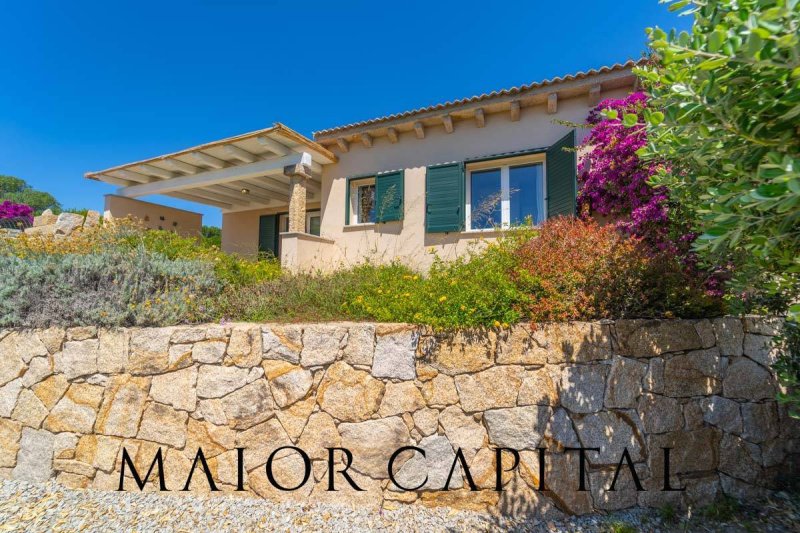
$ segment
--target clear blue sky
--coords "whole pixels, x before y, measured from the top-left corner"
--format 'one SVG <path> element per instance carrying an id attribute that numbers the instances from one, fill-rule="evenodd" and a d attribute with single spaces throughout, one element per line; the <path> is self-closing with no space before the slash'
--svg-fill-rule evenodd
<path id="1" fill-rule="evenodd" d="M 34 187 L 52 192 L 65 207 L 103 208 L 103 196 L 115 187 L 83 179 L 83 173 L 266 127 L 278 120 L 308 136 L 312 131 L 639 57 L 645 49 L 645 26 L 688 28 L 689 19 L 674 16 L 655 0 L 617 0 L 497 2 L 446 1 L 363 1 L 293 2 L 262 0 L 214 0 L 146 2 L 0 1 L 4 21 L 0 41 L 0 173 L 21 177 Z M 205 224 L 220 225 L 221 217 L 217 209 L 159 197 L 155 200 L 205 213 Z"/>

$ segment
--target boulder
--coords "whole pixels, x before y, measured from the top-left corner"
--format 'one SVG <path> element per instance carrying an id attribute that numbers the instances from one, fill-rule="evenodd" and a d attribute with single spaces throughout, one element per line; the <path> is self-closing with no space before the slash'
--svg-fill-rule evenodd
<path id="1" fill-rule="evenodd" d="M 573 413 L 590 413 L 600 411 L 603 406 L 606 381 L 605 377 L 608 372 L 608 365 L 568 365 L 563 368 L 561 374 L 560 398 L 563 406 Z"/>
<path id="2" fill-rule="evenodd" d="M 302 350 L 302 335 L 303 331 L 301 326 L 292 325 L 280 326 L 262 326 L 262 341 L 263 357 L 266 359 L 279 359 L 295 364 L 300 364 L 300 354 Z"/>
<path id="3" fill-rule="evenodd" d="M 458 489 L 462 487 L 461 469 L 456 467 L 448 485 L 448 475 L 455 459 L 455 453 L 451 444 L 445 436 L 433 435 L 421 440 L 418 447 L 425 451 L 425 455 L 415 452 L 413 456 L 405 462 L 396 474 L 396 480 L 402 487 L 409 488 L 421 487 L 420 491 L 431 491 L 451 489 Z M 399 491 L 400 487 L 390 483 L 391 490 Z"/>
<path id="4" fill-rule="evenodd" d="M 729 399 L 718 396 L 711 397 L 702 399 L 700 403 L 703 414 L 703 420 L 708 423 L 719 428 L 728 433 L 741 434 L 743 427 L 739 404 Z"/>
<path id="5" fill-rule="evenodd" d="M 39 428 L 45 418 L 48 414 L 48 410 L 35 395 L 30 389 L 22 389 L 14 409 L 11 416 L 14 420 L 21 422 L 23 425 L 37 429 Z"/>
<path id="6" fill-rule="evenodd" d="M 62 235 L 67 236 L 72 234 L 75 230 L 83 225 L 84 218 L 81 214 L 63 212 L 58 215 L 55 224 L 54 233 L 57 235 Z"/>
<path id="7" fill-rule="evenodd" d="M 722 374 L 724 367 L 724 361 L 720 358 L 719 349 L 714 349 L 694 351 L 674 356 L 666 360 L 664 373 L 665 391 L 668 396 L 679 397 L 701 396 L 720 393 L 722 389 Z"/>
<path id="8" fill-rule="evenodd" d="M 505 447 L 520 450 L 537 448 L 544 434 L 548 423 L 553 415 L 553 411 L 550 407 L 531 405 L 532 406 L 490 410 L 484 413 L 484 419 L 488 432 L 490 442 L 499 447 Z"/>
<path id="9" fill-rule="evenodd" d="M 745 332 L 753 334 L 765 335 L 770 337 L 779 335 L 783 329 L 784 319 L 780 317 L 756 315 L 746 315 L 743 320 Z"/>
<path id="10" fill-rule="evenodd" d="M 615 323 L 615 327 L 619 344 L 619 353 L 622 355 L 638 357 L 653 357 L 668 353 L 702 349 L 703 344 L 695 327 L 690 321 L 680 320 L 671 321 L 665 320 L 635 319 L 637 320 L 620 320 Z"/>
<path id="11" fill-rule="evenodd" d="M 67 341 L 64 345 L 63 350 L 54 355 L 54 368 L 55 372 L 64 374 L 70 380 L 83 376 L 94 374 L 98 372 L 98 366 L 97 362 L 99 349 L 99 341 L 95 339 L 79 341 Z"/>
<path id="12" fill-rule="evenodd" d="M 376 377 L 409 380 L 416 379 L 416 369 L 415 362 L 418 339 L 416 328 L 409 326 L 401 326 L 380 325 L 376 329 L 376 343 L 372 366 L 372 375 Z"/>
<path id="13" fill-rule="evenodd" d="M 124 372 L 127 365 L 129 341 L 129 335 L 127 331 L 122 329 L 116 330 L 108 330 L 104 329 L 99 332 L 98 337 L 97 366 L 98 372 L 109 374 Z"/>
<path id="14" fill-rule="evenodd" d="M 386 417 L 416 411 L 426 406 L 425 401 L 420 391 L 412 381 L 396 383 L 386 383 L 385 392 L 379 410 L 379 416 Z"/>
<path id="15" fill-rule="evenodd" d="M 604 360 L 610 358 L 613 352 L 611 329 L 611 325 L 606 323 L 584 322 L 565 322 L 538 325 L 543 331 L 548 343 L 548 362 L 552 364 L 566 363 L 579 363 Z"/>
<path id="16" fill-rule="evenodd" d="M 131 374 L 142 375 L 158 374 L 167 371 L 169 367 L 168 363 L 170 338 L 173 332 L 173 328 L 139 328 L 131 330 L 130 347 L 128 370 Z"/>
<path id="17" fill-rule="evenodd" d="M 684 421 L 681 406 L 679 402 L 672 398 L 660 395 L 649 393 L 645 393 L 640 397 L 637 409 L 645 431 L 649 434 L 670 432 L 680 430 L 683 426 Z"/>
<path id="18" fill-rule="evenodd" d="M 311 389 L 313 382 L 313 377 L 310 371 L 300 366 L 293 366 L 286 363 L 282 363 L 289 366 L 285 370 L 277 374 L 268 376 L 275 403 L 282 408 L 292 404 L 305 397 Z"/>
<path id="19" fill-rule="evenodd" d="M 776 402 L 771 401 L 761 403 L 749 402 L 742 404 L 741 409 L 742 428 L 741 435 L 745 440 L 754 443 L 763 443 L 771 440 L 777 437 L 779 433 L 778 411 Z"/>
<path id="20" fill-rule="evenodd" d="M 737 317 L 722 317 L 716 318 L 712 321 L 718 349 L 723 356 L 741 356 L 743 353 L 743 343 L 744 333 L 742 320 Z"/>
<path id="21" fill-rule="evenodd" d="M 757 363 L 745 357 L 741 357 L 733 360 L 728 368 L 722 385 L 722 389 L 725 397 L 754 401 L 770 399 L 774 399 L 776 394 L 775 380 L 768 370 Z"/>
<path id="22" fill-rule="evenodd" d="M 145 410 L 137 437 L 148 441 L 162 443 L 179 449 L 183 447 L 186 441 L 186 427 L 188 415 L 186 412 L 177 410 L 169 406 L 153 402 Z"/>
<path id="23" fill-rule="evenodd" d="M 247 384 L 257 380 L 263 376 L 263 369 L 259 367 L 257 368 L 243 368 L 232 366 L 228 367 L 213 365 L 201 365 L 198 370 L 196 392 L 198 397 L 203 398 L 219 398 L 229 394 L 243 387 Z"/>
<path id="24" fill-rule="evenodd" d="M 265 379 L 258 379 L 218 400 L 227 424 L 236 429 L 247 429 L 271 417 L 275 411 L 275 404 Z"/>
<path id="25" fill-rule="evenodd" d="M 347 343 L 347 328 L 341 326 L 319 325 L 309 325 L 304 328 L 302 337 L 303 347 L 300 354 L 300 362 L 303 367 L 310 367 L 328 365 L 337 360 L 342 354 L 343 349 Z"/>
<path id="26" fill-rule="evenodd" d="M 437 370 L 445 374 L 452 375 L 477 372 L 488 368 L 493 365 L 497 339 L 496 334 L 492 331 L 483 331 L 479 330 L 473 331 L 464 330 L 455 333 L 437 334 L 431 343 L 428 356 L 430 365 Z"/>
<path id="27" fill-rule="evenodd" d="M 521 385 L 519 391 L 517 403 L 521 406 L 530 405 L 547 405 L 554 406 L 558 404 L 559 400 L 558 392 L 549 371 L 545 367 L 537 370 L 527 372 L 524 377 Z"/>
<path id="28" fill-rule="evenodd" d="M 211 340 L 209 341 L 202 341 L 193 345 L 192 350 L 192 358 L 195 362 L 211 364 L 222 362 L 226 349 L 226 343 L 222 341 Z"/>
<path id="29" fill-rule="evenodd" d="M 379 408 L 381 399 L 384 393 L 384 384 L 366 372 L 355 369 L 343 362 L 339 361 L 328 368 L 317 390 L 317 402 L 323 410 L 339 420 L 353 422 L 365 420 L 371 417 Z"/>
<path id="30" fill-rule="evenodd" d="M 542 329 L 538 328 L 533 331 L 529 325 L 516 325 L 499 333 L 497 340 L 497 364 L 543 365 L 547 363 L 548 351 L 552 348 L 547 337 Z"/>
<path id="31" fill-rule="evenodd" d="M 773 346 L 773 337 L 748 333 L 745 333 L 744 340 L 743 351 L 744 355 L 766 367 L 771 367 L 777 359 L 779 352 L 777 348 Z"/>
<path id="32" fill-rule="evenodd" d="M 445 434 L 455 449 L 462 448 L 467 459 L 470 459 L 479 448 L 481 448 L 488 439 L 486 431 L 480 423 L 476 422 L 473 416 L 465 414 L 458 406 L 450 406 L 442 411 L 439 416 L 439 422 L 444 430 Z"/>
<path id="33" fill-rule="evenodd" d="M 254 367 L 261 363 L 263 355 L 261 331 L 259 327 L 237 325 L 233 327 L 226 351 L 227 357 L 226 361 L 240 367 Z"/>
<path id="34" fill-rule="evenodd" d="M 647 372 L 648 365 L 637 360 L 623 357 L 617 356 L 613 359 L 607 382 L 605 394 L 605 407 L 610 408 L 634 408 L 642 391 L 642 381 Z"/>
<path id="35" fill-rule="evenodd" d="M 12 471 L 12 478 L 25 481 L 42 483 L 51 478 L 53 474 L 52 464 L 53 460 L 54 438 L 53 434 L 47 431 L 28 428 L 22 428 L 16 464 Z"/>
<path id="36" fill-rule="evenodd" d="M 444 374 L 439 374 L 422 384 L 422 395 L 429 406 L 443 407 L 457 403 L 459 399 L 453 378 Z"/>
<path id="37" fill-rule="evenodd" d="M 587 452 L 587 460 L 594 465 L 618 465 L 623 453 L 626 448 L 634 462 L 642 460 L 644 456 L 642 437 L 639 433 L 635 422 L 620 412 L 605 411 L 598 413 L 588 414 L 582 417 L 575 417 L 574 424 L 579 439 L 584 448 L 600 448 L 599 453 L 593 452 Z"/>
<path id="38" fill-rule="evenodd" d="M 44 427 L 53 433 L 68 432 L 87 434 L 92 432 L 95 422 L 98 408 L 103 397 L 104 387 L 82 383 L 72 383 L 64 396 L 55 406 L 45 420 Z"/>
<path id="39" fill-rule="evenodd" d="M 371 367 L 373 363 L 373 359 L 375 348 L 375 326 L 371 324 L 355 324 L 349 326 L 347 344 L 344 349 L 342 356 L 344 361 L 353 366 L 362 366 Z"/>
<path id="40" fill-rule="evenodd" d="M 311 459 L 328 461 L 328 448 L 341 446 L 341 437 L 334 420 L 331 416 L 323 412 L 318 412 L 311 415 L 305 428 L 302 433 L 298 442 L 298 447 L 302 449 L 308 454 Z"/>
<path id="41" fill-rule="evenodd" d="M 439 425 L 438 419 L 439 417 L 439 412 L 435 409 L 425 408 L 413 413 L 412 416 L 416 429 L 424 436 L 428 436 L 437 432 Z"/>
<path id="42" fill-rule="evenodd" d="M 350 450 L 354 457 L 352 468 L 357 471 L 376 479 L 388 479 L 388 462 L 390 457 L 398 448 L 412 444 L 408 429 L 401 417 L 389 417 L 389 418 L 370 420 L 357 423 L 341 423 L 338 428 L 342 438 L 342 446 Z M 398 459 L 395 463 L 395 467 L 402 467 L 402 461 Z"/>
<path id="43" fill-rule="evenodd" d="M 15 466 L 17 459 L 17 455 L 20 445 L 20 440 L 22 432 L 22 425 L 18 422 L 4 418 L 0 418 L 0 468 L 11 468 Z"/>
<path id="44" fill-rule="evenodd" d="M 157 402 L 171 406 L 177 409 L 188 411 L 190 412 L 195 410 L 197 402 L 197 387 L 198 371 L 197 367 L 193 366 L 187 368 L 159 375 L 153 377 L 149 395 Z"/>
<path id="45" fill-rule="evenodd" d="M 90 228 L 98 226 L 100 223 L 101 217 L 99 212 L 94 210 L 89 210 L 87 213 L 83 223 L 83 228 Z"/>
<path id="46" fill-rule="evenodd" d="M 95 428 L 95 433 L 125 437 L 134 437 L 137 433 L 150 386 L 150 378 L 129 376 L 123 374 L 112 378 L 106 389 L 103 400 L 98 413 Z"/>
<path id="47" fill-rule="evenodd" d="M 474 374 L 460 374 L 455 377 L 455 382 L 462 408 L 468 412 L 475 412 L 506 407 L 512 407 L 516 405 L 520 387 L 526 372 L 522 366 L 496 366 Z"/>

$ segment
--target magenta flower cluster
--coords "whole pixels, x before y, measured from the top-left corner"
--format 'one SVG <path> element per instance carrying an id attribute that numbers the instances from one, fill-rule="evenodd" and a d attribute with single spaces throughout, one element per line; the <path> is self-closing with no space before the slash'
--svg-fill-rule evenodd
<path id="1" fill-rule="evenodd" d="M 580 216 L 599 216 L 613 222 L 622 233 L 641 238 L 656 253 L 672 254 L 681 259 L 687 275 L 703 277 L 707 295 L 718 297 L 724 293 L 724 280 L 729 276 L 730 266 L 707 268 L 698 265 L 699 258 L 690 248 L 697 235 L 684 228 L 679 230 L 675 220 L 670 221 L 668 188 L 651 186 L 647 181 L 660 170 L 660 164 L 642 161 L 636 152 L 648 143 L 643 115 L 648 103 L 647 94 L 637 91 L 623 99 L 606 99 L 591 111 L 587 119 L 592 128 L 581 147 L 587 151 L 579 167 L 578 179 L 580 186 L 578 199 Z M 635 114 L 638 118 L 636 125 L 628 126 L 622 123 L 626 114 Z M 606 110 L 616 111 L 616 116 L 608 114 Z"/>
<path id="2" fill-rule="evenodd" d="M 647 135 L 642 115 L 647 105 L 647 96 L 641 92 L 636 92 L 623 99 L 606 99 L 589 113 L 588 122 L 594 127 L 582 145 L 590 150 L 580 163 L 578 180 L 581 185 L 578 198 L 581 214 L 606 217 L 614 221 L 622 232 L 642 238 L 663 249 L 668 237 L 668 191 L 663 188 L 655 188 L 648 184 L 650 177 L 658 171 L 658 166 L 641 161 L 636 152 L 647 143 Z M 626 114 L 635 114 L 640 118 L 636 125 L 629 127 L 621 122 Z M 618 117 L 612 118 L 603 113 L 604 109 L 616 111 Z"/>
<path id="3" fill-rule="evenodd" d="M 25 226 L 29 226 L 33 224 L 33 210 L 29 205 L 14 203 L 5 199 L 0 205 L 0 221 L 7 219 L 22 222 Z"/>

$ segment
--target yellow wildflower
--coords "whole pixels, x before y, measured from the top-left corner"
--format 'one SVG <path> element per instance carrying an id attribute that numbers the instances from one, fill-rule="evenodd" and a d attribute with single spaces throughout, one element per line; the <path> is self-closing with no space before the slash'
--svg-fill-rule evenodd
<path id="1" fill-rule="evenodd" d="M 447 297 L 445 296 L 441 296 L 438 301 L 441 303 L 442 302 L 446 301 L 447 299 Z"/>
<path id="2" fill-rule="evenodd" d="M 493 324 L 495 328 L 496 327 L 500 327 L 501 325 L 501 323 L 497 320 L 495 320 Z"/>

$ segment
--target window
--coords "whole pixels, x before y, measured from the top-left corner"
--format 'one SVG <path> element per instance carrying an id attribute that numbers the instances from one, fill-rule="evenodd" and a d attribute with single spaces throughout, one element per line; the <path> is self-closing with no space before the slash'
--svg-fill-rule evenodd
<path id="1" fill-rule="evenodd" d="M 375 178 L 367 178 L 365 179 L 351 180 L 350 185 L 350 224 L 371 224 L 376 222 L 375 203 Z"/>
<path id="2" fill-rule="evenodd" d="M 490 162 L 474 165 L 468 168 L 466 194 L 466 230 L 484 230 L 524 225 L 530 222 L 535 225 L 545 221 L 545 188 L 543 163 L 536 161 L 516 161 L 520 164 L 511 164 L 513 160 L 506 164 L 499 162 Z"/>
<path id="3" fill-rule="evenodd" d="M 305 232 L 313 235 L 320 236 L 321 218 L 320 211 L 314 210 L 316 211 L 310 211 L 306 213 L 306 217 Z M 279 232 L 284 233 L 289 231 L 289 221 L 288 214 L 284 213 L 279 215 Z"/>
<path id="4" fill-rule="evenodd" d="M 307 213 L 306 218 L 306 232 L 313 235 L 320 236 L 321 222 L 321 215 L 319 211 L 312 211 Z"/>

